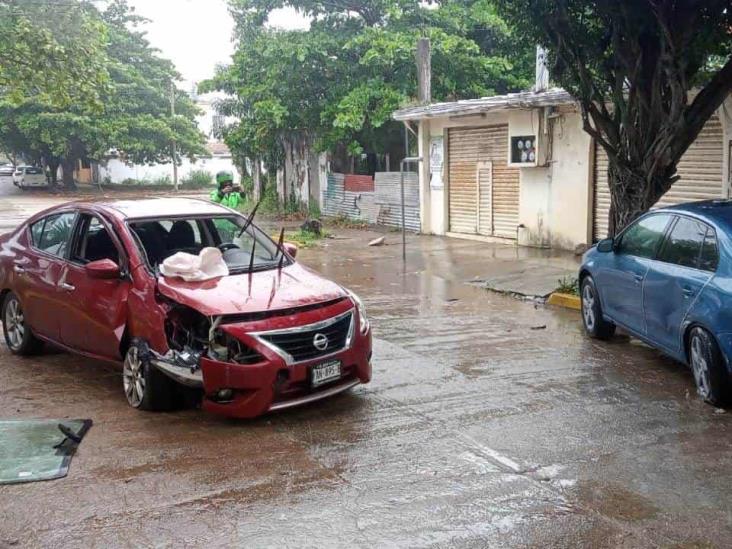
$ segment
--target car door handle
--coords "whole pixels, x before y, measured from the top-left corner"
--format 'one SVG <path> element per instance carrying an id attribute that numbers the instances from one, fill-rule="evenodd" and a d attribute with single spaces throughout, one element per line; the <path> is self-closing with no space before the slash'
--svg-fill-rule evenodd
<path id="1" fill-rule="evenodd" d="M 694 289 L 689 287 L 682 288 L 682 292 L 685 297 L 685 298 L 689 298 L 693 296 L 696 293 Z"/>
<path id="2" fill-rule="evenodd" d="M 65 282 L 64 282 L 60 284 L 60 286 L 61 288 L 68 291 L 72 291 L 75 290 L 75 286 L 72 285 Z"/>
<path id="3" fill-rule="evenodd" d="M 644 276 L 640 274 L 635 274 L 633 275 L 635 282 L 640 283 L 643 281 Z"/>

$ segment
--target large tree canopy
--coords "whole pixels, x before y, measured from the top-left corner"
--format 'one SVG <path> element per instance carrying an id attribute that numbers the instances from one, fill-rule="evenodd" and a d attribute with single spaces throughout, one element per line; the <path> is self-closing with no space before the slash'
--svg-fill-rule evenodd
<path id="1" fill-rule="evenodd" d="M 732 90 L 732 2 L 728 0 L 514 0 L 500 0 L 502 12 L 522 33 L 526 40 L 538 41 L 549 48 L 553 78 L 577 98 L 581 106 L 585 130 L 607 151 L 610 167 L 609 178 L 612 201 L 610 225 L 613 234 L 656 203 L 678 178 L 676 171 L 679 160 L 697 136 L 705 123 Z"/>
<path id="2" fill-rule="evenodd" d="M 0 0 L 0 93 L 6 101 L 21 102 L 31 98 L 56 107 L 65 107 L 80 101 L 100 104 L 100 95 L 109 81 L 105 65 L 106 27 L 99 19 L 97 10 L 89 3 L 75 0 L 59 2 L 47 0 Z"/>
<path id="3" fill-rule="evenodd" d="M 94 87 L 91 94 L 81 95 L 71 91 L 72 103 L 65 105 L 64 96 L 54 97 L 46 93 L 32 93 L 33 90 L 0 89 L 0 148 L 42 161 L 50 167 L 52 177 L 60 163 L 63 167 L 64 183 L 72 187 L 75 164 L 82 158 L 102 160 L 110 149 L 115 148 L 130 162 L 166 162 L 172 160 L 171 142 L 175 138 L 179 154 L 191 156 L 203 152 L 204 137 L 198 129 L 195 120 L 197 109 L 186 94 L 176 91 L 176 117 L 170 115 L 170 97 L 172 85 L 179 77 L 172 64 L 161 58 L 149 44 L 140 28 L 144 20 L 135 15 L 124 0 L 112 0 L 101 13 L 85 3 L 68 0 L 59 5 L 64 9 L 83 9 L 83 13 L 104 36 L 101 51 L 92 60 L 82 55 L 74 60 L 76 64 L 98 63 L 105 76 L 102 83 Z M 52 0 L 36 0 L 29 9 L 44 3 L 51 9 Z M 74 29 L 66 27 L 60 35 L 65 36 Z M 54 74 L 61 68 L 52 67 L 47 69 Z M 75 85 L 67 82 L 68 89 L 73 90 Z"/>
<path id="4" fill-rule="evenodd" d="M 490 0 L 458 0 L 426 3 L 415 0 L 328 0 L 230 0 L 230 10 L 235 19 L 237 49 L 230 66 L 221 68 L 215 78 L 203 84 L 202 90 L 218 89 L 228 93 L 231 98 L 222 102 L 222 111 L 239 119 L 226 130 L 226 140 L 233 150 L 246 151 L 246 155 L 277 157 L 283 141 L 298 135 L 320 150 L 385 153 L 402 141 L 400 127 L 391 121 L 392 112 L 412 100 L 416 94 L 415 45 L 420 36 L 432 39 L 433 95 L 435 100 L 457 99 L 501 93 L 526 87 L 533 74 L 533 45 L 520 42 L 498 15 Z M 269 28 L 266 24 L 272 9 L 290 6 L 311 18 L 310 29 L 288 31 Z"/>

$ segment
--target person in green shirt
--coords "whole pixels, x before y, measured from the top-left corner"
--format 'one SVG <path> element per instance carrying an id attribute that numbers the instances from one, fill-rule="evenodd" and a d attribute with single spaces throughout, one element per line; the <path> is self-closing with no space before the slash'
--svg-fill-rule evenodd
<path id="1" fill-rule="evenodd" d="M 216 181 L 219 188 L 211 192 L 210 199 L 214 202 L 233 209 L 237 209 L 243 198 L 240 187 L 235 186 L 232 173 L 227 171 L 221 171 L 216 176 Z"/>

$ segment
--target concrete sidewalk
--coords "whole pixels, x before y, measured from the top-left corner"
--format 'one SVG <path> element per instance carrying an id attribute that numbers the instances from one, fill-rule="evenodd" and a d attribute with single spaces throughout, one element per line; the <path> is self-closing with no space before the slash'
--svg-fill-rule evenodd
<path id="1" fill-rule="evenodd" d="M 581 258 L 571 252 L 521 247 L 508 243 L 488 242 L 424 235 L 407 235 L 407 262 L 402 266 L 401 247 L 401 232 L 388 232 L 384 246 L 369 248 L 370 252 L 359 253 L 359 257 L 370 256 L 391 257 L 395 268 L 405 268 L 409 272 L 419 272 L 453 282 L 462 282 L 503 293 L 507 293 L 530 297 L 546 297 L 558 287 L 561 278 L 576 278 Z M 353 247 L 366 247 L 369 241 L 379 235 L 375 231 L 330 229 L 336 238 L 353 240 Z"/>

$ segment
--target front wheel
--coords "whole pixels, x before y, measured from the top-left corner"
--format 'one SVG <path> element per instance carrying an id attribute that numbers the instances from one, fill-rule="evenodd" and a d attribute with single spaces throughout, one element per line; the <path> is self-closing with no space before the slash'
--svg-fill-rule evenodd
<path id="1" fill-rule="evenodd" d="M 133 341 L 126 353 L 123 366 L 123 387 L 128 404 L 134 408 L 149 411 L 162 411 L 171 409 L 173 405 L 173 382 L 150 363 L 148 347 L 141 341 Z"/>
<path id="2" fill-rule="evenodd" d="M 715 406 L 720 406 L 726 403 L 728 387 L 727 373 L 723 357 L 713 337 L 706 331 L 699 327 L 694 327 L 691 332 L 689 338 L 689 361 L 699 396 L 706 402 Z"/>
<path id="3" fill-rule="evenodd" d="M 581 289 L 581 307 L 583 323 L 585 330 L 591 337 L 603 340 L 608 340 L 614 335 L 616 327 L 614 323 L 606 321 L 603 317 L 602 309 L 596 287 L 592 276 L 587 276 L 582 280 Z"/>

